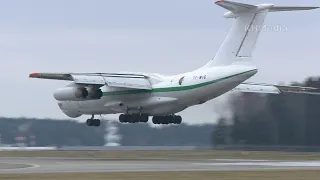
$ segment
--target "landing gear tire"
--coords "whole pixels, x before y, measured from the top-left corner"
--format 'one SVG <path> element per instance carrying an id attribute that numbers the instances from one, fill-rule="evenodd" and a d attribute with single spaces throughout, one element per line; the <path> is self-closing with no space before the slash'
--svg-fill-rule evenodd
<path id="1" fill-rule="evenodd" d="M 92 126 L 92 119 L 87 119 L 86 123 L 88 126 Z"/>
<path id="2" fill-rule="evenodd" d="M 121 114 L 119 117 L 119 121 L 122 123 L 126 122 L 126 115 L 125 114 Z"/>
<path id="3" fill-rule="evenodd" d="M 141 115 L 141 121 L 139 122 L 142 122 L 147 123 L 149 118 L 149 116 L 147 115 Z"/>
<path id="4" fill-rule="evenodd" d="M 98 119 L 94 119 L 93 122 L 93 126 L 99 127 L 101 123 L 102 122 Z"/>
<path id="5" fill-rule="evenodd" d="M 124 123 L 136 123 L 140 122 L 147 123 L 149 118 L 149 116 L 144 114 L 121 114 L 119 117 L 119 122 Z"/>
<path id="6" fill-rule="evenodd" d="M 176 114 L 173 118 L 173 123 L 176 124 L 181 124 L 182 122 L 182 117 L 180 116 L 176 116 Z"/>
<path id="7" fill-rule="evenodd" d="M 170 115 L 168 116 L 154 116 L 152 120 L 153 123 L 156 124 L 181 124 L 182 120 L 182 117 L 178 115 Z"/>
<path id="8" fill-rule="evenodd" d="M 97 127 L 100 126 L 101 122 L 99 119 L 94 119 L 92 115 L 92 118 L 86 120 L 86 124 L 89 126 L 93 126 Z"/>

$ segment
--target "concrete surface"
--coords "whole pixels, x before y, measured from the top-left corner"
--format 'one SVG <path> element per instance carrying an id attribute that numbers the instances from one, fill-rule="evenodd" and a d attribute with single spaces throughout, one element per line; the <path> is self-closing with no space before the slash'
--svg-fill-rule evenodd
<path id="1" fill-rule="evenodd" d="M 320 169 L 320 161 L 299 161 L 293 162 L 257 160 L 253 161 L 249 160 L 220 160 L 216 159 L 208 160 L 201 160 L 197 161 L 193 160 L 187 161 L 144 161 L 145 160 L 137 161 L 110 161 L 77 159 L 55 158 L 21 158 L 0 158 L 0 174 L 15 173 L 45 173 L 68 172 L 130 172 L 134 171 L 138 172 L 149 171 L 197 171 L 212 170 L 223 171 L 238 170 L 236 171 L 251 170 L 276 169 Z"/>

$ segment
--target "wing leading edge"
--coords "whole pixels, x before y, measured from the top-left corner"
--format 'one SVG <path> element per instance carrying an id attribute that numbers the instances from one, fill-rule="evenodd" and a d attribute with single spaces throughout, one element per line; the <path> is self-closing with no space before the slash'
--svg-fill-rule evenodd
<path id="1" fill-rule="evenodd" d="M 114 73 L 32 73 L 28 76 L 31 78 L 50 79 L 59 80 L 74 81 L 76 84 L 101 86 L 106 85 L 116 87 L 121 87 L 137 89 L 148 89 L 148 90 L 152 89 L 152 85 L 148 79 L 148 77 L 142 74 L 136 74 Z M 307 94 L 320 95 L 320 88 L 311 87 L 293 86 L 288 86 L 268 84 L 250 83 L 242 83 L 235 88 L 231 91 L 242 92 L 260 93 L 275 94 L 279 94 L 284 92 L 293 93 L 300 93 Z"/>
<path id="2" fill-rule="evenodd" d="M 152 89 L 151 83 L 148 79 L 148 77 L 142 74 L 133 74 L 113 73 L 32 73 L 28 76 L 31 78 L 49 79 L 60 80 L 73 81 L 77 84 L 88 85 L 92 85 L 101 86 L 106 85 L 116 87 L 121 87 L 139 89 Z"/>
<path id="3" fill-rule="evenodd" d="M 311 87 L 293 86 L 275 85 L 271 84 L 267 84 L 249 83 L 243 83 L 241 84 L 232 90 L 232 91 L 243 92 L 260 93 L 275 94 L 279 94 L 284 92 L 291 93 L 298 93 L 307 94 L 320 95 L 320 88 Z"/>

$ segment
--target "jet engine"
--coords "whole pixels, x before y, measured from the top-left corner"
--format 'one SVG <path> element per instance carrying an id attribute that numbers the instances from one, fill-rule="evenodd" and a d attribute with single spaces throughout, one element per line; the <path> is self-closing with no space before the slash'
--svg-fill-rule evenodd
<path id="1" fill-rule="evenodd" d="M 53 95 L 54 95 L 54 98 L 59 101 L 70 101 L 74 100 L 74 101 L 83 99 L 87 98 L 89 93 L 87 89 L 83 87 L 64 87 L 56 90 Z"/>
<path id="2" fill-rule="evenodd" d="M 91 99 L 100 99 L 103 95 L 103 93 L 101 89 L 100 88 L 92 87 L 87 87 L 88 94 L 88 98 Z"/>

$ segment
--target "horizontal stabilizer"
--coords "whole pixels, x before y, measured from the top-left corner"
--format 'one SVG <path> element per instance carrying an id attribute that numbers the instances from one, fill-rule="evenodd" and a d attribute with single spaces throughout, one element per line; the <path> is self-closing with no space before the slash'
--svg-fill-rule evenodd
<path id="1" fill-rule="evenodd" d="M 270 12 L 288 11 L 292 11 L 309 10 L 315 9 L 320 7 L 310 6 L 276 6 L 273 4 L 262 4 L 254 5 L 236 2 L 225 0 L 217 0 L 215 4 L 226 9 L 227 10 L 231 11 L 226 14 L 230 15 L 231 12 L 234 15 L 238 13 L 242 13 L 249 12 L 247 13 L 258 12 L 266 9 Z"/>
<path id="2" fill-rule="evenodd" d="M 276 85 L 268 84 L 247 83 L 242 83 L 232 90 L 232 91 L 241 92 L 260 93 L 272 94 L 289 93 L 298 93 L 307 94 L 320 95 L 320 88 L 311 87 L 293 86 Z"/>
<path id="3" fill-rule="evenodd" d="M 310 10 L 320 8 L 318 7 L 308 7 L 292 6 L 293 7 L 289 6 L 274 6 L 270 8 L 269 11 L 270 12 L 286 11 L 293 11 L 306 10 Z"/>
<path id="4" fill-rule="evenodd" d="M 256 7 L 256 6 L 248 4 L 241 3 L 237 2 L 235 2 L 224 0 L 220 0 L 216 1 L 216 3 L 217 5 L 226 9 L 234 13 L 238 13 L 248 11 L 251 9 L 255 9 Z"/>
<path id="5" fill-rule="evenodd" d="M 319 7 L 301 6 L 277 6 L 273 4 L 256 4 L 256 5 L 237 2 L 226 0 L 218 0 L 214 3 L 218 6 L 228 10 L 224 15 L 225 18 L 234 18 L 233 24 L 231 28 L 213 59 L 206 64 L 202 68 L 209 68 L 215 66 L 229 65 L 236 62 L 253 61 L 252 55 L 254 50 L 256 46 L 257 41 L 264 26 L 265 20 L 269 12 L 292 11 L 311 10 Z"/>

